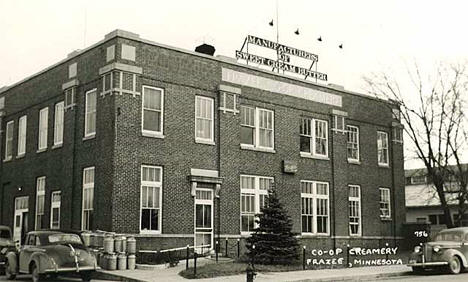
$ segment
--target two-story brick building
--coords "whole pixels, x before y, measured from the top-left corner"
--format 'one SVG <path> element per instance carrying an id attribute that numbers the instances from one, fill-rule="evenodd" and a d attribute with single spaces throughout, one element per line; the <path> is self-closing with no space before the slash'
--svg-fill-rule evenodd
<path id="1" fill-rule="evenodd" d="M 24 80 L 0 90 L 1 130 L 1 223 L 13 227 L 16 239 L 26 230 L 46 228 L 98 229 L 136 235 L 142 248 L 162 248 L 213 243 L 215 236 L 235 240 L 246 237 L 255 226 L 254 215 L 259 212 L 267 191 L 273 184 L 293 221 L 303 243 L 309 246 L 332 247 L 348 243 L 372 246 L 401 239 L 401 229 L 405 216 L 403 156 L 400 125 L 396 109 L 390 102 L 351 92 L 335 86 L 327 86 L 241 64 L 234 59 L 178 49 L 142 39 L 135 34 L 118 30 L 107 35 L 103 40 Z"/>

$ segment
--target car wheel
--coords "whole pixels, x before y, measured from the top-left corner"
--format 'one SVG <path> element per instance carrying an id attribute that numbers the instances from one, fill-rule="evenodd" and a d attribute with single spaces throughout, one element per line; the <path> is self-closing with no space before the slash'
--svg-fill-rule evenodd
<path id="1" fill-rule="evenodd" d="M 39 271 L 39 270 L 35 263 L 33 263 L 33 265 L 31 267 L 32 281 L 35 282 L 41 281 L 44 280 L 44 275 L 40 274 Z"/>
<path id="2" fill-rule="evenodd" d="M 83 272 L 82 274 L 81 272 L 81 277 L 82 281 L 91 281 L 91 273 L 89 272 Z"/>
<path id="3" fill-rule="evenodd" d="M 452 274 L 456 274 L 460 273 L 462 267 L 461 264 L 460 260 L 457 256 L 453 256 L 449 261 L 448 267 L 448 271 Z"/>
<path id="4" fill-rule="evenodd" d="M 413 273 L 418 274 L 422 274 L 424 271 L 425 270 L 421 267 L 413 266 L 412 269 Z"/>
<path id="5" fill-rule="evenodd" d="M 8 280 L 14 280 L 16 278 L 16 274 L 14 274 L 14 272 L 9 263 L 9 262 L 8 258 L 5 263 L 5 275 Z"/>

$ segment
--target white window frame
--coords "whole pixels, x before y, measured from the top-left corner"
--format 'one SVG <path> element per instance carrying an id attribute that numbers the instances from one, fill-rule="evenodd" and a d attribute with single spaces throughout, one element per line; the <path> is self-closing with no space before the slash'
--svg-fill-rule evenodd
<path id="1" fill-rule="evenodd" d="M 383 219 L 391 219 L 391 198 L 390 189 L 388 188 L 380 187 L 379 190 L 379 202 L 380 218 Z M 384 209 L 388 210 L 387 215 L 383 215 L 382 213 L 383 207 L 382 209 L 382 204 L 384 204 L 388 206 L 389 207 Z M 382 199 L 382 193 L 387 194 L 387 199 Z"/>
<path id="2" fill-rule="evenodd" d="M 301 191 L 301 234 L 304 235 L 326 235 L 326 236 L 330 235 L 330 192 L 329 183 L 320 181 L 300 180 L 301 183 L 300 187 Z M 303 198 L 308 198 L 313 201 L 312 218 L 313 216 L 312 227 L 312 232 L 302 232 L 302 215 L 303 217 L 302 210 Z M 327 200 L 327 233 L 320 232 L 322 233 L 317 232 L 317 222 L 318 218 L 317 211 L 317 204 L 319 199 Z M 312 183 L 312 193 L 302 193 L 302 183 Z M 317 194 L 317 184 L 326 185 L 327 189 L 327 195 Z"/>
<path id="3" fill-rule="evenodd" d="M 197 143 L 201 143 L 214 144 L 214 99 L 209 97 L 196 95 L 195 98 L 195 140 Z M 198 132 L 197 121 L 198 119 L 207 120 L 211 121 L 210 128 L 210 133 L 211 133 L 209 138 L 205 138 L 197 136 Z M 197 116 L 197 104 L 199 99 L 201 100 L 208 101 L 211 106 L 211 119 L 205 117 Z"/>
<path id="4" fill-rule="evenodd" d="M 90 167 L 87 167 L 83 169 L 82 184 L 82 211 L 81 216 L 82 226 L 82 230 L 90 230 L 91 226 L 89 226 L 93 216 L 94 206 L 94 195 L 96 175 L 94 166 Z M 91 195 L 90 206 L 91 207 L 85 208 L 85 191 Z M 93 182 L 86 182 L 86 177 L 87 173 L 92 171 L 93 173 Z M 87 212 L 91 212 L 91 215 L 87 214 Z"/>
<path id="5" fill-rule="evenodd" d="M 378 165 L 381 166 L 389 166 L 389 148 L 388 137 L 388 133 L 383 131 L 377 131 L 377 153 Z M 384 151 L 385 153 L 386 158 L 386 162 L 382 162 L 380 157 L 381 153 L 381 151 Z M 383 143 L 385 140 L 386 146 L 386 148 Z"/>
<path id="6" fill-rule="evenodd" d="M 144 85 L 142 91 L 142 112 L 141 127 L 142 133 L 144 136 L 153 137 L 165 137 L 163 136 L 164 126 L 164 90 L 165 89 L 156 87 L 148 86 Z M 145 91 L 145 89 L 152 89 L 158 91 L 160 91 L 161 95 L 161 103 L 160 101 L 161 108 L 162 109 L 158 110 L 147 108 L 144 107 Z M 155 131 L 146 129 L 144 129 L 144 114 L 145 110 L 149 111 L 160 112 L 160 129 L 159 131 Z"/>
<path id="7" fill-rule="evenodd" d="M 163 186 L 163 167 L 161 166 L 145 165 L 141 165 L 140 178 L 140 215 L 139 224 L 140 234 L 162 234 L 162 198 L 163 192 L 162 194 Z M 143 202 L 143 195 L 142 190 L 143 186 L 150 187 L 159 188 L 159 200 L 158 223 L 158 230 L 152 230 L 142 229 L 141 222 L 142 218 Z M 143 181 L 143 168 L 147 168 L 159 170 L 159 177 L 160 181 Z M 151 209 L 156 209 L 155 207 Z"/>
<path id="8" fill-rule="evenodd" d="M 97 123 L 97 89 L 95 88 L 86 92 L 85 97 L 85 118 L 84 137 L 86 138 L 90 138 L 94 137 L 96 133 Z M 95 96 L 95 106 L 93 111 L 88 112 L 89 95 L 91 95 L 92 94 L 96 95 Z M 88 129 L 89 124 L 89 120 L 92 116 L 89 117 L 88 115 L 91 115 L 94 114 L 94 124 L 95 126 L 94 131 L 90 131 L 89 127 Z"/>
<path id="9" fill-rule="evenodd" d="M 360 160 L 360 149 L 359 134 L 360 134 L 358 126 L 351 125 L 347 125 L 346 127 L 347 137 L 347 160 L 350 162 L 359 162 Z M 353 158 L 349 156 L 348 150 L 351 149 L 356 150 L 357 154 L 357 158 Z M 355 135 L 355 142 L 350 142 L 350 138 L 354 133 Z M 355 129 L 355 131 L 354 131 L 350 129 Z M 353 145 L 357 147 L 355 149 Z"/>
<path id="10" fill-rule="evenodd" d="M 64 101 L 63 101 L 56 103 L 54 113 L 54 146 L 59 146 L 63 144 L 64 123 Z"/>
<path id="11" fill-rule="evenodd" d="M 315 158 L 328 159 L 329 151 L 329 144 L 328 121 L 320 119 L 303 117 L 300 124 L 309 123 L 308 127 L 310 128 L 310 132 L 308 134 L 304 134 L 300 132 L 300 136 L 309 138 L 309 143 L 310 149 L 309 147 L 310 152 L 301 151 L 300 154 L 303 157 L 311 157 Z M 318 138 L 316 135 L 316 125 L 319 123 L 325 124 L 325 133 L 326 145 L 325 149 L 326 153 L 324 154 L 320 154 L 316 153 L 316 139 Z M 324 137 L 319 137 L 322 138 Z"/>
<path id="12" fill-rule="evenodd" d="M 260 181 L 261 179 L 270 181 L 270 189 L 273 182 L 274 184 L 274 179 L 273 177 L 253 175 L 247 175 L 241 174 L 239 180 L 240 178 L 240 216 L 239 221 L 240 219 L 240 231 L 241 235 L 249 235 L 254 231 L 242 231 L 242 215 L 252 215 L 252 213 L 242 213 L 242 195 L 254 195 L 254 210 L 253 215 L 255 221 L 255 215 L 261 213 L 261 196 L 264 196 L 264 200 L 265 202 L 268 195 L 268 189 L 260 189 Z M 242 177 L 249 178 L 254 178 L 254 189 L 246 188 L 242 188 Z M 254 228 L 258 227 L 258 223 L 254 223 Z"/>
<path id="13" fill-rule="evenodd" d="M 13 147 L 14 129 L 14 120 L 7 122 L 6 126 L 5 143 L 5 156 L 4 160 L 7 161 L 11 160 L 13 157 Z"/>
<path id="14" fill-rule="evenodd" d="M 25 155 L 26 151 L 26 144 L 27 124 L 27 116 L 25 115 L 21 117 L 20 118 L 18 124 L 18 148 L 17 157 L 20 157 Z"/>
<path id="15" fill-rule="evenodd" d="M 50 221 L 50 228 L 53 229 L 60 229 L 60 225 L 61 207 L 61 191 L 53 191 L 51 194 L 51 202 Z M 53 211 L 54 209 L 58 209 L 58 221 L 57 226 L 54 226 L 53 215 Z M 54 201 L 54 199 L 57 194 L 59 198 L 59 201 Z"/>
<path id="16" fill-rule="evenodd" d="M 346 133 L 346 127 L 345 116 L 341 115 L 333 115 L 333 127 L 332 129 L 335 133 L 336 132 Z"/>
<path id="17" fill-rule="evenodd" d="M 242 107 L 250 109 L 255 109 L 254 115 L 254 126 L 250 125 L 242 124 L 241 122 L 241 126 L 247 127 L 254 128 L 253 144 L 249 144 L 241 143 L 241 148 L 247 149 L 249 148 L 262 150 L 269 151 L 274 151 L 275 145 L 275 115 L 273 110 L 258 107 L 254 107 L 243 105 Z M 271 128 L 262 128 L 262 129 L 271 131 L 271 140 L 272 147 L 264 146 L 260 145 L 260 112 L 264 112 L 271 115 Z"/>
<path id="18" fill-rule="evenodd" d="M 392 130 L 392 140 L 393 142 L 403 144 L 403 128 L 399 127 L 393 127 Z"/>
<path id="19" fill-rule="evenodd" d="M 39 113 L 39 125 L 38 144 L 38 151 L 42 151 L 47 149 L 48 137 L 48 107 L 44 107 L 46 108 L 41 109 Z"/>
<path id="20" fill-rule="evenodd" d="M 42 225 L 45 212 L 45 196 L 46 182 L 46 178 L 47 177 L 43 176 L 42 177 L 38 177 L 36 180 L 36 207 L 35 212 L 36 210 L 35 223 L 35 230 L 37 230 L 40 228 L 44 228 L 44 226 L 43 225 L 39 226 L 39 222 L 38 217 L 40 216 L 42 220 L 41 223 Z M 41 201 L 42 207 L 42 212 L 39 211 L 39 204 L 40 204 L 39 200 L 41 196 L 43 200 Z"/>
<path id="21" fill-rule="evenodd" d="M 352 236 L 361 236 L 362 234 L 362 217 L 361 196 L 361 189 L 359 185 L 348 185 L 349 195 L 348 193 L 349 215 L 349 235 Z M 358 226 L 358 232 L 356 233 L 352 233 L 352 229 L 351 227 L 352 225 L 356 225 Z M 357 196 L 355 195 L 351 195 L 351 190 L 352 188 L 357 189 Z M 351 215 L 351 211 L 354 207 L 355 212 L 359 216 L 353 215 Z M 351 218 L 355 218 L 358 220 L 357 224 L 356 223 L 351 221 Z M 351 206 L 351 203 L 357 203 L 357 205 Z"/>

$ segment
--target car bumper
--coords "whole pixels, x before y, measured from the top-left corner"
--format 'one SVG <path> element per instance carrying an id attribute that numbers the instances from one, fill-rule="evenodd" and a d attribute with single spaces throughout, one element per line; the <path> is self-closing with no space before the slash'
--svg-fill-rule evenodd
<path id="1" fill-rule="evenodd" d="M 77 272 L 90 271 L 99 270 L 100 268 L 101 267 L 88 266 L 85 266 L 81 267 L 71 267 L 52 269 L 47 269 L 43 272 L 48 273 L 55 273 L 72 272 Z"/>
<path id="2" fill-rule="evenodd" d="M 448 262 L 443 261 L 437 262 L 421 262 L 409 261 L 409 262 L 407 265 L 407 266 L 412 267 L 426 267 L 441 266 L 448 265 Z"/>

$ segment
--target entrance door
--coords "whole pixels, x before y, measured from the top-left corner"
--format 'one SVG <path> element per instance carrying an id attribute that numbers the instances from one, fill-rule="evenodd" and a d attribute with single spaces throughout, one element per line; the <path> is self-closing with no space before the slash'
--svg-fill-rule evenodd
<path id="1" fill-rule="evenodd" d="M 15 199 L 14 225 L 13 236 L 14 242 L 19 241 L 21 245 L 23 238 L 24 240 L 25 234 L 29 231 L 28 224 L 28 197 L 26 196 L 24 197 L 19 197 Z"/>
<path id="2" fill-rule="evenodd" d="M 195 251 L 200 254 L 204 253 L 213 249 L 213 188 L 198 188 L 198 186 L 196 190 L 195 205 L 195 247 L 196 245 Z"/>

